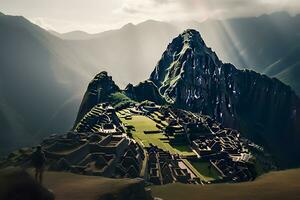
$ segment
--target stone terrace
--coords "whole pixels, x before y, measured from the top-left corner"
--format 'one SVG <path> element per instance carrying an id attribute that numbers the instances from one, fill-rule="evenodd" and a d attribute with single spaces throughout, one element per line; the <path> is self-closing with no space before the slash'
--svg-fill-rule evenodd
<path id="1" fill-rule="evenodd" d="M 48 138 L 43 141 L 42 145 L 48 159 L 48 166 L 49 170 L 60 171 L 70 171 L 76 173 L 88 175 L 96 175 L 110 177 L 139 177 L 144 159 L 144 153 L 140 146 L 126 136 L 102 135 L 99 133 L 81 133 L 72 132 L 61 136 L 53 136 Z"/>
<path id="2" fill-rule="evenodd" d="M 181 160 L 180 158 L 154 146 L 147 148 L 148 160 L 148 180 L 152 183 L 157 185 L 166 184 L 177 182 L 186 183 L 199 183 L 200 181 L 196 179 L 191 178 L 191 175 L 187 169 L 185 168 L 180 167 L 179 163 Z"/>

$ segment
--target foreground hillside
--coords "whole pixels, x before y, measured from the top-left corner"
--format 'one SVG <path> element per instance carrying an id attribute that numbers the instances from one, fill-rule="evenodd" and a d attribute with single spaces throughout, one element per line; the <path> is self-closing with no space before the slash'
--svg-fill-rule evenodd
<path id="1" fill-rule="evenodd" d="M 111 199 L 147 199 L 144 191 L 144 187 L 142 179 L 111 179 L 102 177 L 77 175 L 69 173 L 47 172 L 45 178 L 45 186 L 53 191 L 56 197 L 55 200 L 66 200 L 70 199 L 74 200 L 78 200 Z"/>
<path id="2" fill-rule="evenodd" d="M 55 200 L 97 200 L 95 199 L 107 200 L 114 199 L 119 200 L 128 199 L 132 200 L 147 199 L 152 199 L 150 193 L 145 191 L 144 186 L 144 182 L 140 179 L 111 179 L 102 177 L 77 175 L 69 173 L 55 172 L 46 172 L 44 179 L 44 187 L 48 188 L 51 193 L 35 183 L 28 173 L 33 177 L 33 169 L 27 172 L 14 168 L 13 168 L 0 171 L 0 199 L 6 199 L 6 200 L 15 199 L 12 194 L 17 194 L 22 196 L 22 200 L 28 199 L 33 200 L 52 200 L 53 198 L 52 192 L 55 196 Z M 9 197 L 7 198 L 7 193 L 10 193 Z"/>
<path id="3" fill-rule="evenodd" d="M 186 199 L 190 200 L 203 199 L 216 200 L 214 199 L 233 200 L 253 200 L 273 200 L 280 199 L 291 200 L 300 199 L 300 169 L 272 172 L 263 176 L 252 182 L 235 184 L 201 185 L 170 184 L 168 185 L 151 187 L 152 192 L 152 196 L 161 198 L 164 200 L 179 200 Z M 116 199 L 151 199 L 148 192 L 145 192 L 143 183 L 137 179 L 114 179 L 116 180 L 100 177 L 76 175 L 71 173 L 51 172 L 46 172 L 45 177 L 45 187 L 49 188 L 54 194 L 56 200 L 65 200 L 70 199 L 77 200 Z M 0 172 L 0 183 L 4 183 L 9 177 L 11 187 L 15 183 L 27 181 L 32 183 L 29 177 L 21 171 L 12 171 L 4 173 Z M 0 198 L 2 196 L 8 187 L 0 187 Z M 43 189 L 39 190 L 31 190 L 37 193 L 47 194 Z M 48 198 L 44 195 L 43 199 L 53 199 L 48 194 Z"/>
<path id="4" fill-rule="evenodd" d="M 227 200 L 270 200 L 281 199 L 290 200 L 300 199 L 300 172 L 299 168 L 294 170 L 281 171 L 277 172 L 272 172 L 263 176 L 259 178 L 255 181 L 251 182 L 236 184 L 230 184 L 208 185 L 204 186 L 196 185 L 172 184 L 158 187 L 153 187 L 152 190 L 153 196 L 162 198 L 165 200 L 180 200 L 185 199 L 194 200 L 199 199 L 220 200 L 218 199 Z"/>

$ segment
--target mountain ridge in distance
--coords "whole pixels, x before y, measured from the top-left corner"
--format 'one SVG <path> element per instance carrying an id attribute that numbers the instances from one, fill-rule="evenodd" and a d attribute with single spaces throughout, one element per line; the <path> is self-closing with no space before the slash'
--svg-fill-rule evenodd
<path id="1" fill-rule="evenodd" d="M 75 108 L 78 106 L 81 95 L 77 93 L 80 87 L 80 83 L 70 81 L 76 79 L 87 80 L 89 76 L 82 78 L 84 74 L 77 71 L 80 65 L 85 65 L 77 57 L 73 55 L 72 50 L 69 46 L 63 44 L 62 40 L 53 36 L 38 26 L 31 23 L 23 17 L 19 16 L 0 15 L 0 40 L 1 44 L 0 49 L 0 64 L 2 67 L 0 69 L 0 89 L 1 93 L 0 100 L 1 122 L 1 131 L 6 132 L 2 138 L 1 143 L 1 154 L 5 153 L 16 148 L 38 142 L 41 138 L 54 132 L 66 131 L 70 126 L 75 114 Z M 78 95 L 77 100 L 73 101 L 73 97 Z M 65 122 L 62 123 L 61 118 L 65 118 Z"/>
<path id="2" fill-rule="evenodd" d="M 185 29 L 192 28 L 200 31 L 207 44 L 213 48 L 224 62 L 228 62 L 233 64 L 240 69 L 252 69 L 260 73 L 264 73 L 269 76 L 278 78 L 290 86 L 299 94 L 299 82 L 293 78 L 293 73 L 298 74 L 298 70 L 299 66 L 293 68 L 289 63 L 298 63 L 299 59 L 295 57 L 287 61 L 283 62 L 286 57 L 292 57 L 288 54 L 293 54 L 293 49 L 297 49 L 295 45 L 299 44 L 300 38 L 298 34 L 300 25 L 300 15 L 296 15 L 292 16 L 286 12 L 276 12 L 271 14 L 252 17 L 233 18 L 222 20 L 209 19 L 203 22 L 192 21 L 174 22 L 165 22 L 149 20 L 132 26 L 130 35 L 135 36 L 135 31 L 144 29 L 153 34 L 155 38 L 156 47 L 145 45 L 140 52 L 156 49 L 155 52 L 161 52 L 163 51 L 163 45 L 169 44 L 169 39 L 174 37 Z M 116 35 L 112 37 L 125 37 L 115 33 L 122 31 L 124 27 L 122 28 L 101 33 L 92 34 L 92 38 L 85 40 L 86 44 L 90 39 L 97 43 L 98 47 L 93 47 L 94 50 L 89 53 L 88 56 L 97 57 L 102 57 L 98 55 L 94 51 L 102 52 L 101 44 L 108 46 L 104 36 Z M 155 56 L 148 58 L 146 57 L 144 62 L 145 72 L 140 72 L 145 79 L 160 56 L 156 53 Z M 114 69 L 104 69 L 111 73 L 119 84 L 118 79 L 130 79 L 137 83 L 142 80 L 136 80 L 128 75 L 122 78 L 116 73 Z M 118 63 L 101 58 L 99 62 L 103 62 L 102 66 L 108 65 L 111 68 L 117 68 Z M 125 66 L 132 70 L 138 69 L 134 65 L 143 65 L 140 61 L 130 65 L 126 63 L 129 61 L 123 60 Z M 130 44 L 120 41 L 120 46 L 124 47 L 130 45 L 133 49 L 138 48 L 135 40 Z M 281 70 L 276 73 L 270 73 L 266 70 L 273 67 Z M 144 31 L 139 31 L 138 35 L 140 38 Z M 275 67 L 280 60 L 281 60 L 280 67 Z M 115 51 L 116 47 L 112 47 L 111 51 Z M 124 82 L 123 87 L 128 84 Z M 291 66 L 290 70 L 285 69 Z M 285 71 L 285 76 L 281 75 Z M 292 77 L 287 81 L 287 77 Z M 154 30 L 150 27 L 156 27 Z M 108 61 L 106 65 L 104 60 Z M 254 34 L 256 39 L 253 38 Z"/>

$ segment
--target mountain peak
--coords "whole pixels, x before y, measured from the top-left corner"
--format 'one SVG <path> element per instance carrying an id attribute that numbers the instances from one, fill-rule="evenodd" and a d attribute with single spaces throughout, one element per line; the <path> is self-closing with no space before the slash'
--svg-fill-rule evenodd
<path id="1" fill-rule="evenodd" d="M 119 88 L 112 79 L 112 77 L 108 75 L 109 74 L 105 71 L 101 71 L 103 72 L 98 73 L 91 82 L 90 81 L 89 88 L 90 90 L 94 90 L 96 93 L 99 89 L 103 90 L 101 91 L 107 93 L 112 93 L 117 91 L 120 90 Z"/>
<path id="2" fill-rule="evenodd" d="M 185 42 L 198 42 L 202 44 L 205 44 L 203 39 L 202 38 L 200 34 L 197 30 L 193 29 L 188 29 L 184 31 L 181 35 L 184 39 Z"/>
<path id="3" fill-rule="evenodd" d="M 128 23 L 124 25 L 121 29 L 130 29 L 136 26 L 132 23 Z"/>
<path id="4" fill-rule="evenodd" d="M 88 111 L 96 104 L 106 102 L 109 95 L 116 92 L 119 92 L 120 90 L 119 88 L 108 74 L 106 71 L 102 71 L 95 76 L 93 80 L 89 83 L 88 88 L 85 94 L 82 102 L 80 106 L 79 112 L 75 124 L 77 124 Z"/>
<path id="5" fill-rule="evenodd" d="M 193 29 L 187 29 L 184 31 L 183 32 L 181 35 L 182 35 L 185 36 L 183 35 L 192 36 L 201 37 L 199 32 L 197 30 Z"/>
<path id="6" fill-rule="evenodd" d="M 172 87 L 181 79 L 189 77 L 187 74 L 192 73 L 194 76 L 196 72 L 200 74 L 205 73 L 209 73 L 215 69 L 209 69 L 212 68 L 218 67 L 222 64 L 215 53 L 211 49 L 207 47 L 199 32 L 195 30 L 191 29 L 187 29 L 181 34 L 172 41 L 168 46 L 161 59 L 158 63 L 150 77 L 150 80 L 154 82 L 160 89 L 160 93 L 164 94 L 166 88 Z"/>

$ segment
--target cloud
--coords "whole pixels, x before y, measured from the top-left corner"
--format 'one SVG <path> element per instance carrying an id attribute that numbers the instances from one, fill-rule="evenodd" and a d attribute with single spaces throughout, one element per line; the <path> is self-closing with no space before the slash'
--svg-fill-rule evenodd
<path id="1" fill-rule="evenodd" d="M 190 19 L 203 20 L 207 18 L 226 18 L 231 17 L 252 16 L 264 14 L 282 10 L 290 12 L 292 14 L 299 13 L 300 9 L 300 0 L 142 0 L 124 0 L 122 6 L 119 10 L 119 13 L 127 14 L 127 15 L 152 18 L 163 20 L 170 19 L 168 20 L 184 19 L 182 20 Z"/>
<path id="2" fill-rule="evenodd" d="M 90 0 L 86 1 L 78 0 L 45 0 L 41 1 L 35 0 L 28 0 L 24 1 L 14 0 L 1 0 L 1 11 L 7 14 L 11 14 L 22 15 L 30 19 L 35 23 L 47 29 L 53 29 L 59 32 L 65 32 L 75 30 L 82 30 L 93 33 L 117 28 L 131 22 L 135 24 L 150 19 L 165 21 L 179 21 L 193 20 L 202 21 L 208 18 L 216 18 L 221 19 L 234 17 L 255 16 L 272 13 L 278 11 L 287 11 L 292 14 L 300 13 L 300 0 L 111 0 L 107 1 L 103 0 Z"/>

